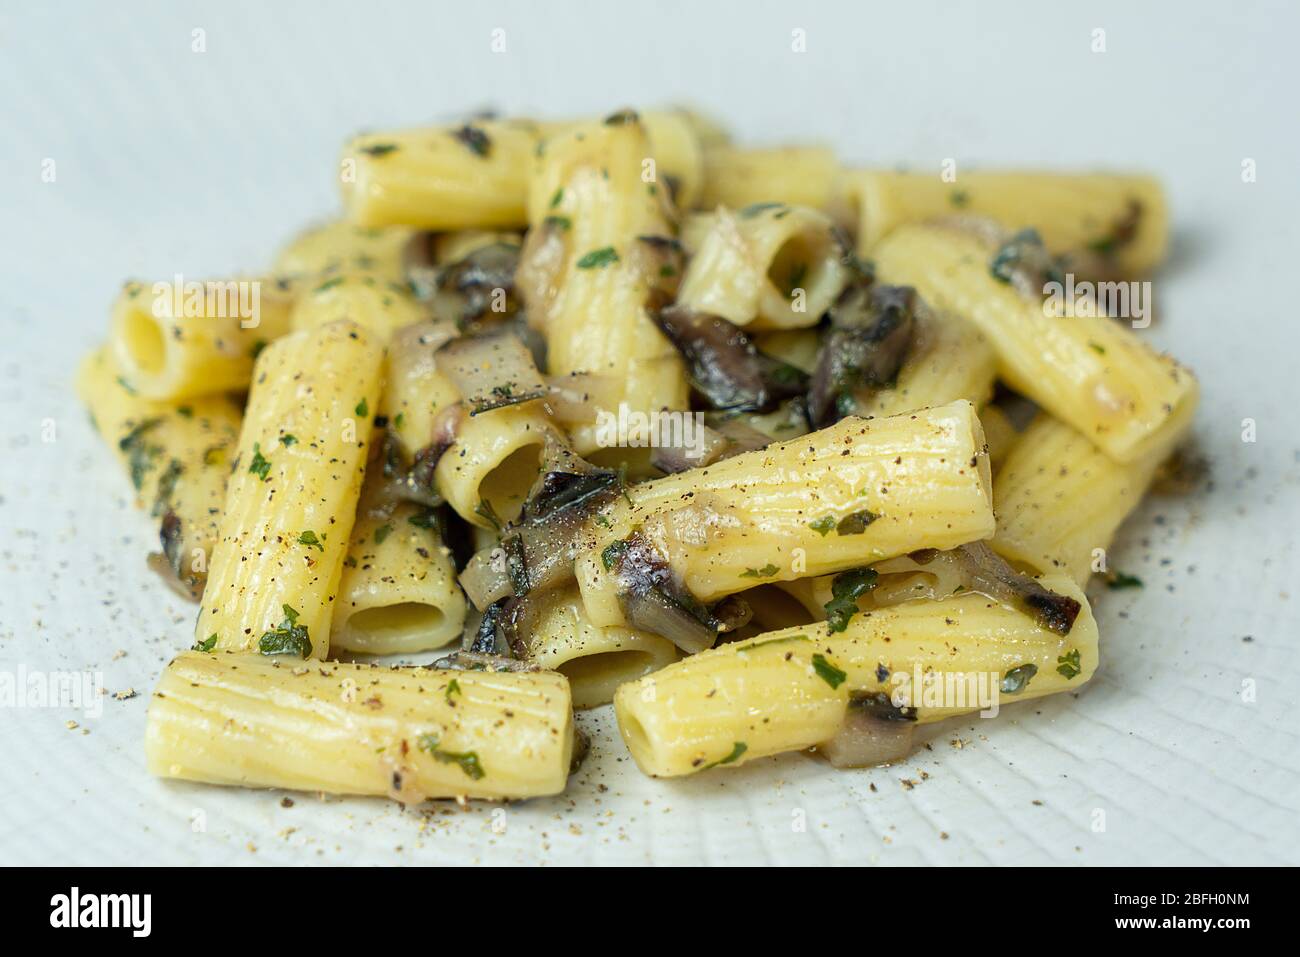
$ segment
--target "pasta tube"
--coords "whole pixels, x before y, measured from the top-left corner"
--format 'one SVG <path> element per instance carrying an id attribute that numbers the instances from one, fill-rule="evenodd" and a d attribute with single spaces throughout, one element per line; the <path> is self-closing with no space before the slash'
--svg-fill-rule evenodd
<path id="1" fill-rule="evenodd" d="M 1078 688 L 1090 678 L 1097 664 L 1097 628 L 1084 595 L 1070 580 L 1060 576 L 1042 579 L 1042 585 L 1077 600 L 1082 607 L 1067 636 L 1047 629 L 1019 611 L 973 593 L 932 601 L 913 601 L 852 616 L 843 632 L 831 633 L 827 624 L 798 626 L 710 649 L 618 689 L 614 708 L 623 738 L 641 771 L 656 777 L 680 776 L 717 766 L 738 766 L 756 758 L 812 747 L 832 738 L 844 722 L 853 697 L 884 695 L 889 704 L 913 709 L 908 716 L 923 723 L 1011 702 Z"/>
<path id="2" fill-rule="evenodd" d="M 437 511 L 408 502 L 394 506 L 363 508 L 358 512 L 334 604 L 330 641 L 333 651 L 381 655 L 413 653 L 442 647 L 462 635 L 467 602 L 456 580 L 456 570 L 449 550 L 443 543 Z"/>
<path id="3" fill-rule="evenodd" d="M 332 609 L 356 512 L 374 411 L 378 408 L 384 350 L 377 337 L 353 323 L 341 322 L 292 334 L 269 346 L 259 359 L 239 443 L 196 630 L 196 639 L 200 647 L 324 658 L 328 649 Z"/>
<path id="4" fill-rule="evenodd" d="M 163 777 L 249 787 L 283 788 L 341 794 L 386 795 L 407 805 L 434 798 L 522 798 L 560 793 L 566 784 L 574 745 L 574 727 L 567 681 L 549 672 L 504 673 L 392 668 L 324 661 L 305 668 L 258 656 L 187 651 L 166 667 L 149 706 L 146 730 L 146 757 L 150 772 Z"/>
<path id="5" fill-rule="evenodd" d="M 752 149 L 718 145 L 704 151 L 705 185 L 700 205 L 705 208 L 713 208 L 719 205 L 738 209 L 758 203 L 774 202 L 825 210 L 831 203 L 839 166 L 833 151 L 823 147 L 783 147 L 767 149 Z"/>
<path id="6" fill-rule="evenodd" d="M 1162 441 L 1170 420 L 1186 415 L 1185 405 L 1195 405 L 1198 390 L 1195 378 L 1172 358 L 1156 353 L 1128 328 L 1105 316 L 1064 315 L 1048 301 L 1026 295 L 995 276 L 989 263 L 996 257 L 979 239 L 959 230 L 941 227 L 909 226 L 899 229 L 877 247 L 874 254 L 878 274 L 884 281 L 914 286 L 931 307 L 952 312 L 971 322 L 986 336 L 998 355 L 1000 373 L 1009 385 L 1085 435 L 1117 461 L 1128 462 L 1142 457 Z"/>
<path id="7" fill-rule="evenodd" d="M 247 388 L 259 349 L 287 332 L 296 289 L 292 281 L 252 279 L 185 284 L 155 283 L 151 289 L 141 282 L 127 283 L 112 309 L 110 346 L 113 358 L 128 386 L 147 399 L 172 400 Z"/>
<path id="8" fill-rule="evenodd" d="M 1147 275 L 1165 258 L 1168 242 L 1168 214 L 1159 182 L 1147 176 L 1006 172 L 963 172 L 954 183 L 931 174 L 882 171 L 854 171 L 844 174 L 842 193 L 856 218 L 859 254 L 872 257 L 878 243 L 900 226 L 958 214 L 988 217 L 1008 230 L 1036 227 L 1052 254 L 1089 253 L 1100 257 L 1126 275 Z"/>
<path id="9" fill-rule="evenodd" d="M 631 504 L 616 499 L 599 519 L 609 528 L 596 538 L 596 546 L 577 560 L 576 572 L 589 618 L 598 626 L 624 625 L 612 545 L 637 535 L 649 542 L 695 599 L 709 601 L 760 584 L 788 581 L 842 570 L 927 547 L 945 549 L 993 535 L 991 480 L 982 430 L 972 404 L 960 400 L 941 407 L 870 421 L 849 417 L 820 432 L 627 489 Z"/>
<path id="10" fill-rule="evenodd" d="M 1179 420 L 1170 423 L 1159 446 L 1140 459 L 1125 464 L 1116 463 L 1071 427 L 1047 415 L 1038 416 L 1012 448 L 994 486 L 994 508 L 998 518 L 998 532 L 990 543 L 1001 555 L 1041 573 L 1065 573 L 1082 586 L 1094 571 L 1104 571 L 1104 553 L 1124 519 L 1139 505 L 1160 466 L 1190 425 L 1190 406 Z"/>
<path id="11" fill-rule="evenodd" d="M 160 541 L 166 562 L 185 592 L 196 600 L 202 592 L 213 547 L 218 539 L 218 526 L 229 470 L 239 433 L 242 415 L 239 405 L 224 395 L 169 402 L 148 400 L 136 395 L 125 385 L 106 350 L 99 349 L 84 360 L 77 375 L 77 392 L 90 410 L 94 424 L 127 471 L 139 499 L 160 522 Z"/>
<path id="12" fill-rule="evenodd" d="M 458 127 L 386 132 L 357 136 L 346 144 L 340 166 L 344 205 L 351 222 L 364 227 L 405 226 L 434 230 L 520 227 L 526 224 L 527 179 L 530 160 L 537 141 L 536 127 L 525 122 L 476 120 Z"/>
<path id="13" fill-rule="evenodd" d="M 546 594 L 538 599 L 543 607 L 535 618 L 530 619 L 526 639 L 526 658 L 541 667 L 559 672 L 568 679 L 575 708 L 590 708 L 610 703 L 618 686 L 664 667 L 679 658 L 677 648 L 665 638 L 632 629 L 619 627 L 600 628 L 590 624 L 576 588 L 570 587 Z"/>
<path id="14" fill-rule="evenodd" d="M 643 182 L 643 161 L 650 149 L 643 126 L 633 116 L 584 126 L 549 140 L 535 170 L 531 186 L 530 217 L 533 227 L 526 242 L 519 278 L 532 322 L 541 328 L 547 343 L 549 372 L 556 377 L 581 371 L 607 377 L 622 388 L 613 398 L 634 413 L 687 408 L 688 392 L 683 362 L 646 311 L 653 292 L 666 280 L 662 270 L 673 268 L 665 252 L 672 244 L 667 223 L 672 207 L 656 182 Z M 581 455 L 599 446 L 593 426 L 576 426 L 572 432 L 575 446 Z"/>
<path id="15" fill-rule="evenodd" d="M 754 329 L 781 329 L 814 326 L 843 289 L 850 276 L 841 247 L 833 232 L 831 218 L 811 208 L 768 202 L 747 206 L 734 213 L 721 208 L 715 213 L 683 278 L 677 301 L 695 311 L 715 315 L 741 326 L 752 325 Z"/>
<path id="16" fill-rule="evenodd" d="M 305 289 L 292 311 L 290 323 L 293 330 L 309 329 L 342 320 L 350 320 L 378 335 L 383 340 L 387 341 L 400 329 L 427 319 L 427 310 L 411 293 L 407 285 L 375 274 L 339 273 L 323 280 L 309 289 Z"/>
<path id="17" fill-rule="evenodd" d="M 407 252 L 418 234 L 415 230 L 406 227 L 364 228 L 347 221 L 335 221 L 311 228 L 301 233 L 285 247 L 275 261 L 274 271 L 277 275 L 307 277 L 350 272 L 372 275 L 386 281 L 405 283 Z"/>

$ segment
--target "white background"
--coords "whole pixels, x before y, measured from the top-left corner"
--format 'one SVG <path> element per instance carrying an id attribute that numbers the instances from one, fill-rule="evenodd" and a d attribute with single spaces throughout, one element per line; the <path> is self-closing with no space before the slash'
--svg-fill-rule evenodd
<path id="1" fill-rule="evenodd" d="M 550 3 L 46 3 L 6 6 L 0 17 L 0 356 L 0 668 L 99 670 L 110 692 L 136 688 L 139 698 L 106 701 L 99 720 L 52 709 L 0 709 L 0 862 L 776 862 L 1137 863 L 1300 862 L 1296 557 L 1300 452 L 1294 296 L 1298 248 L 1297 7 L 1281 3 L 974 4 L 783 2 Z M 1155 283 L 1161 319 L 1150 335 L 1198 370 L 1205 386 L 1196 439 L 1213 464 L 1213 488 L 1182 500 L 1154 500 L 1129 523 L 1112 561 L 1147 581 L 1144 590 L 1098 594 L 1104 663 L 1080 694 L 1006 708 L 1000 720 L 946 726 L 905 767 L 839 774 L 796 754 L 681 782 L 650 782 L 632 768 L 605 714 L 586 715 L 597 749 L 564 798 L 509 807 L 501 834 L 486 809 L 403 812 L 385 802 L 296 798 L 163 783 L 144 774 L 141 740 L 148 694 L 164 661 L 189 642 L 192 613 L 141 567 L 155 536 L 69 390 L 76 359 L 104 335 L 108 306 L 123 278 L 206 277 L 259 268 L 302 223 L 334 213 L 336 150 L 351 131 L 440 120 L 482 108 L 555 117 L 669 103 L 689 103 L 725 119 L 741 142 L 827 141 L 848 161 L 939 169 L 939 164 L 1142 168 L 1166 179 L 1174 221 L 1173 260 Z M 492 29 L 505 29 L 507 53 L 490 52 Z M 807 53 L 791 52 L 793 29 L 806 30 Z M 1255 160 L 1258 182 L 1242 183 L 1242 161 Z M 1258 442 L 1242 442 L 1244 418 L 1257 422 Z M 192 52 L 193 29 L 206 30 L 206 53 Z M 1105 29 L 1105 53 L 1091 52 L 1095 28 Z M 41 181 L 44 160 L 55 160 L 56 181 Z"/>

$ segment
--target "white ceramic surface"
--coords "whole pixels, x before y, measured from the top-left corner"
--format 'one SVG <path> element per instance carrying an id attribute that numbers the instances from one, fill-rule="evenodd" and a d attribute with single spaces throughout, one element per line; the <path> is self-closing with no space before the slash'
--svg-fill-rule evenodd
<path id="1" fill-rule="evenodd" d="M 1297 7 L 1285 4 L 1048 4 L 652 3 L 42 3 L 5 5 L 0 23 L 0 671 L 99 671 L 110 693 L 135 688 L 138 698 L 105 700 L 98 719 L 60 709 L 0 708 L 0 862 L 349 863 L 1300 863 L 1296 532 L 1300 526 L 1299 335 L 1285 283 L 1297 272 L 1300 150 L 1295 121 Z M 501 831 L 486 808 L 404 812 L 386 802 L 295 797 L 163 783 L 145 774 L 141 744 L 148 694 L 168 656 L 189 643 L 192 612 L 143 569 L 154 535 L 69 389 L 75 360 L 104 334 L 107 306 L 123 277 L 211 276 L 260 266 L 303 222 L 332 213 L 335 152 L 348 132 L 447 117 L 475 108 L 562 116 L 666 102 L 690 102 L 727 119 L 744 142 L 829 140 L 847 160 L 938 169 L 938 163 L 1142 167 L 1165 177 L 1175 220 L 1174 260 L 1156 283 L 1162 318 L 1149 334 L 1198 370 L 1205 386 L 1196 439 L 1213 464 L 1213 486 L 1185 499 L 1150 501 L 1126 528 L 1112 562 L 1146 580 L 1144 590 L 1097 594 L 1104 662 L 1081 693 L 1007 707 L 1000 719 L 943 726 L 906 767 L 839 774 L 797 755 L 680 782 L 649 781 L 630 765 L 606 710 L 580 718 L 595 734 L 595 752 L 564 797 L 509 807 Z M 806 30 L 806 53 L 791 51 L 794 29 Z M 1095 28 L 1105 29 L 1106 53 L 1091 52 Z M 1244 159 L 1256 161 L 1257 182 L 1242 182 Z M 505 30 L 506 52 L 489 48 L 495 28 Z M 1256 422 L 1257 442 L 1241 440 L 1246 418 Z"/>

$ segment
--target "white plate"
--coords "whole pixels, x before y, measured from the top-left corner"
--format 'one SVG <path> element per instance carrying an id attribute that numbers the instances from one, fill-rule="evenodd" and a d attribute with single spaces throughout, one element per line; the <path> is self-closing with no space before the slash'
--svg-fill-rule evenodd
<path id="1" fill-rule="evenodd" d="M 1090 16 L 1035 5 L 929 9 L 916 5 L 655 3 L 653 16 L 617 4 L 411 4 L 410 12 L 344 4 L 28 5 L 0 20 L 2 268 L 0 306 L 0 673 L 84 671 L 139 697 L 105 701 L 99 718 L 54 708 L 0 708 L 0 862 L 985 863 L 1298 863 L 1300 754 L 1296 527 L 1300 526 L 1297 325 L 1285 283 L 1297 272 L 1297 195 L 1295 9 L 1117 9 Z M 213 276 L 260 266 L 305 221 L 332 213 L 336 149 L 349 131 L 424 121 L 490 105 L 514 112 L 566 115 L 689 100 L 726 119 L 749 142 L 828 140 L 849 160 L 938 169 L 939 164 L 1147 168 L 1165 177 L 1175 217 L 1175 259 L 1155 285 L 1163 317 L 1151 335 L 1198 370 L 1205 388 L 1196 437 L 1213 464 L 1213 489 L 1182 500 L 1152 500 L 1127 526 L 1112 562 L 1146 580 L 1145 590 L 1097 595 L 1103 666 L 1081 693 L 1007 707 L 1000 718 L 935 729 L 930 747 L 899 768 L 838 774 L 796 755 L 676 783 L 647 780 L 631 765 L 604 711 L 580 718 L 595 734 L 595 752 L 563 798 L 508 807 L 404 812 L 386 802 L 295 797 L 158 782 L 144 773 L 141 741 L 148 694 L 168 657 L 189 643 L 193 608 L 172 596 L 142 566 L 154 535 L 69 390 L 75 360 L 104 334 L 107 306 L 123 277 Z M 1243 419 L 1254 420 L 1259 441 L 1242 442 Z M 793 30 L 806 30 L 806 53 L 792 51 Z M 505 30 L 506 53 L 490 51 L 496 28 Z M 1242 182 L 1243 161 L 1256 162 L 1257 182 Z M 1096 28 L 1105 30 L 1106 53 L 1092 52 Z"/>

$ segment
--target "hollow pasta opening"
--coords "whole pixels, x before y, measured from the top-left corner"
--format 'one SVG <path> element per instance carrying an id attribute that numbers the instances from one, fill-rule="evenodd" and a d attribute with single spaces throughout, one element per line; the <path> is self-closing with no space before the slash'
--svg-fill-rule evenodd
<path id="1" fill-rule="evenodd" d="M 489 503 L 497 515 L 507 521 L 517 518 L 521 511 L 528 492 L 537 477 L 540 466 L 542 444 L 530 444 L 514 450 L 496 467 L 489 472 L 480 484 L 480 498 Z"/>
<path id="2" fill-rule="evenodd" d="M 555 669 L 569 679 L 575 708 L 595 707 L 611 702 L 618 686 L 641 677 L 652 669 L 655 659 L 651 654 L 641 651 L 628 650 L 607 652 L 570 659 L 558 665 Z"/>
<path id="3" fill-rule="evenodd" d="M 392 638 L 397 635 L 420 634 L 439 629 L 443 625 L 445 616 L 439 608 L 422 602 L 402 602 L 360 610 L 349 617 L 347 624 L 355 639 L 361 643 Z"/>
<path id="4" fill-rule="evenodd" d="M 163 370 L 166 357 L 166 341 L 162 327 L 156 319 L 140 309 L 128 309 L 123 317 L 124 328 L 121 340 L 125 346 L 127 355 L 134 366 L 134 371 L 154 376 Z"/>
<path id="5" fill-rule="evenodd" d="M 809 289 L 818 269 L 822 251 L 819 243 L 812 242 L 805 234 L 797 234 L 786 241 L 777 251 L 767 272 L 767 276 L 774 286 L 789 299 L 796 288 Z"/>

